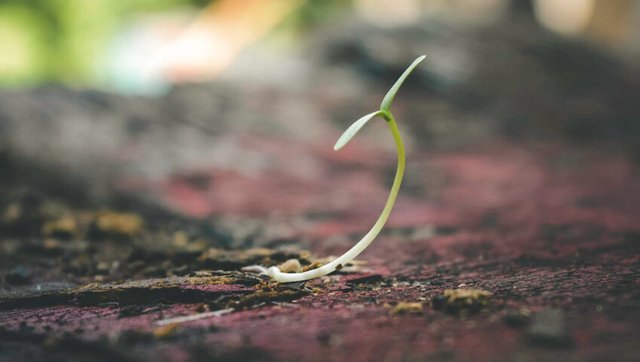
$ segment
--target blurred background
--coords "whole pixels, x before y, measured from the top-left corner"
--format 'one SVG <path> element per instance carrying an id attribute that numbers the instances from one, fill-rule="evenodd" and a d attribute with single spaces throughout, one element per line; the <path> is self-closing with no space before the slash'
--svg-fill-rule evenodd
<path id="1" fill-rule="evenodd" d="M 522 13 L 542 29 L 565 38 L 582 42 L 630 63 L 636 62 L 640 56 L 640 6 L 631 0 L 571 0 L 559 2 L 548 0 L 401 0 L 392 2 L 383 0 L 319 1 L 287 0 L 245 1 L 217 0 L 136 0 L 124 2 L 113 0 L 1 0 L 0 8 L 0 84 L 4 88 L 35 86 L 54 83 L 132 93 L 155 94 L 165 91 L 170 84 L 186 82 L 202 82 L 228 77 L 249 71 L 252 76 L 258 76 L 255 67 L 283 69 L 295 65 L 299 67 L 277 74 L 292 79 L 301 76 L 296 72 L 309 56 L 311 40 L 347 24 L 371 27 L 390 36 L 402 29 L 435 29 L 438 22 L 454 23 L 458 26 L 485 26 L 514 18 L 515 13 Z M 395 39 L 393 47 L 406 47 L 410 39 Z M 246 59 L 258 55 L 265 58 L 257 66 Z M 392 48 L 387 57 L 398 56 Z M 431 55 L 439 59 L 434 47 Z M 424 52 L 431 50 L 426 42 Z M 370 46 L 363 37 L 363 46 Z"/>
<path id="2" fill-rule="evenodd" d="M 427 59 L 404 86 L 394 107 L 406 133 L 409 150 L 453 150 L 487 144 L 537 142 L 617 153 L 636 161 L 640 158 L 639 98 L 640 92 L 640 3 L 629 0 L 393 0 L 312 1 L 294 0 L 131 0 L 1 0 L 0 5 L 0 152 L 5 172 L 15 177 L 5 182 L 21 185 L 77 178 L 91 198 L 111 198 L 113 188 L 166 201 L 166 189 L 148 185 L 169 184 L 172 176 L 223 170 L 249 178 L 272 173 L 309 181 L 322 174 L 322 165 L 315 150 L 328 150 L 343 128 L 363 114 L 371 111 L 396 77 L 415 57 L 426 53 Z M 168 204 L 192 215 L 203 216 L 220 209 L 212 205 L 222 201 L 217 196 L 207 202 L 180 203 L 189 198 L 179 192 Z M 377 145 L 386 153 L 394 152 L 383 127 L 372 127 L 361 137 L 362 145 Z M 253 195 L 233 193 L 235 202 L 250 206 Z M 43 166 L 47 177 L 27 170 Z M 282 194 L 292 192 L 283 185 Z"/>

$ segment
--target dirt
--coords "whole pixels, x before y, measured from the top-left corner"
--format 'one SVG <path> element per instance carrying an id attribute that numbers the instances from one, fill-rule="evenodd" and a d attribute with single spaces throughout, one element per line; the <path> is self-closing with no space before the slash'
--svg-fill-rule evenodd
<path id="1" fill-rule="evenodd" d="M 422 302 L 400 302 L 392 309 L 392 313 L 397 315 L 408 314 L 423 314 L 424 311 Z"/>
<path id="2" fill-rule="evenodd" d="M 353 351 L 352 358 L 363 361 L 372 359 L 409 360 L 424 358 L 436 360 L 508 360 L 528 358 L 575 360 L 602 359 L 635 360 L 640 308 L 637 210 L 639 193 L 635 177 L 637 166 L 622 156 L 558 147 L 504 144 L 466 151 L 414 154 L 430 164 L 430 175 L 446 179 L 435 196 L 402 195 L 386 231 L 356 263 L 322 279 L 291 285 L 276 285 L 257 275 L 239 271 L 251 264 L 280 265 L 292 259 L 307 267 L 329 255 L 345 250 L 375 216 L 376 209 L 354 209 L 337 219 L 327 216 L 299 224 L 291 235 L 301 245 L 287 244 L 279 248 L 224 248 L 224 243 L 199 233 L 203 225 L 223 225 L 220 219 L 182 221 L 173 229 L 154 224 L 154 218 L 140 213 L 143 229 L 136 235 L 108 234 L 97 237 L 77 231 L 69 235 L 48 236 L 38 225 L 36 236 L 22 237 L 13 231 L 2 239 L 4 288 L 0 296 L 0 323 L 3 327 L 2 357 L 7 360 L 40 358 L 82 358 L 86 350 L 108 350 L 103 355 L 134 359 L 180 360 L 214 358 L 244 358 L 256 360 L 343 360 L 343 351 Z M 232 312 L 161 329 L 155 323 L 164 319 L 228 309 Z M 354 205 L 365 205 L 370 197 L 383 202 L 386 190 L 382 187 L 353 200 Z M 68 215 L 89 215 L 77 230 L 93 223 L 90 210 L 68 206 Z M 569 166 L 556 166 L 559 155 L 579 160 Z M 376 169 L 362 168 L 356 172 L 379 174 Z M 46 216 L 36 222 L 48 223 Z"/>
<path id="3" fill-rule="evenodd" d="M 462 316 L 470 314 L 476 313 L 489 306 L 492 295 L 493 294 L 485 290 L 471 289 L 464 289 L 447 289 L 440 295 L 436 295 L 431 302 L 432 307 L 437 310 L 443 310 L 447 313 L 454 314 Z"/>

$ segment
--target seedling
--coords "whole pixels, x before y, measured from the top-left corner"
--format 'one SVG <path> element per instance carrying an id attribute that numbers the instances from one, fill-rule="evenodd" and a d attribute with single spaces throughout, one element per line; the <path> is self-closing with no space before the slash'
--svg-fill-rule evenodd
<path id="1" fill-rule="evenodd" d="M 329 274 L 350 262 L 369 246 L 381 231 L 389 216 L 396 200 L 404 174 L 405 166 L 405 149 L 395 120 L 390 110 L 391 105 L 399 89 L 408 76 L 425 57 L 424 55 L 417 58 L 403 73 L 386 94 L 381 103 L 379 110 L 368 114 L 355 121 L 339 138 L 334 146 L 334 150 L 339 150 L 347 144 L 367 122 L 378 116 L 384 119 L 391 132 L 397 147 L 398 163 L 393 183 L 386 203 L 379 217 L 371 229 L 363 236 L 361 240 L 345 253 L 329 263 L 317 268 L 303 272 L 291 273 L 282 272 L 277 266 L 266 268 L 259 266 L 246 267 L 245 270 L 257 271 L 267 275 L 279 282 L 296 282 L 309 280 Z"/>

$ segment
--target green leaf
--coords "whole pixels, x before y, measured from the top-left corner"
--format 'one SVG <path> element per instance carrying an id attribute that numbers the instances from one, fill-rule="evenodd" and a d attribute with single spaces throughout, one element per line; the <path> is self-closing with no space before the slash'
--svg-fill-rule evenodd
<path id="1" fill-rule="evenodd" d="M 406 79 L 416 67 L 418 64 L 424 60 L 426 56 L 422 55 L 415 60 L 413 62 L 404 72 L 390 89 L 385 96 L 380 106 L 380 109 L 385 112 L 390 112 L 390 107 L 393 101 L 396 94 L 403 83 Z"/>
<path id="2" fill-rule="evenodd" d="M 373 118 L 384 113 L 384 112 L 380 111 L 376 111 L 362 117 L 349 126 L 347 130 L 341 135 L 334 146 L 334 150 L 336 151 L 340 149 L 348 143 L 367 122 Z"/>

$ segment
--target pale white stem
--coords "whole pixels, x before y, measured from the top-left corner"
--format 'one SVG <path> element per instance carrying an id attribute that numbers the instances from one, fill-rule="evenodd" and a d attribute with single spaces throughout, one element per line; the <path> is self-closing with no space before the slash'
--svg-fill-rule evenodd
<path id="1" fill-rule="evenodd" d="M 392 187 L 386 203 L 381 214 L 371 229 L 365 234 L 361 240 L 345 253 L 331 262 L 313 270 L 297 273 L 284 273 L 276 266 L 271 267 L 266 270 L 266 274 L 279 282 L 295 282 L 308 280 L 326 275 L 342 267 L 351 261 L 367 248 L 380 232 L 387 220 L 391 212 L 397 197 L 403 177 L 405 168 L 405 153 L 404 146 L 394 119 L 389 111 L 383 115 L 395 141 L 397 147 L 398 157 L 398 165 Z"/>

